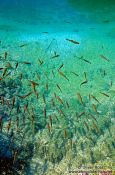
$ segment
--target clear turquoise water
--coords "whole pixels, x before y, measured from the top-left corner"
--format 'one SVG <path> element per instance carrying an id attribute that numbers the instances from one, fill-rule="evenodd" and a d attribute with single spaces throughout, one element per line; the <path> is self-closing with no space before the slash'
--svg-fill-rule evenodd
<path id="1" fill-rule="evenodd" d="M 92 166 L 99 165 L 115 169 L 111 165 L 114 161 L 114 128 L 115 106 L 115 55 L 114 51 L 115 45 L 115 2 L 112 0 L 108 1 L 104 0 L 95 2 L 86 0 L 76 1 L 72 0 L 46 1 L 41 0 L 37 1 L 5 1 L 0 1 L 0 68 L 4 68 L 0 70 L 0 114 L 3 119 L 3 124 L 0 141 L 7 146 L 5 139 L 9 142 L 12 131 L 14 140 L 12 146 L 9 150 L 10 156 L 14 158 L 15 152 L 11 153 L 14 146 L 21 150 L 14 164 L 14 169 L 21 174 L 46 174 L 50 175 L 65 174 L 69 174 L 67 169 L 76 169 L 80 166 Z M 24 166 L 24 170 L 16 168 L 20 159 L 27 162 L 28 166 Z M 19 98 L 31 92 L 33 94 L 25 98 Z M 76 44 L 65 39 L 75 40 L 80 44 Z M 11 118 L 12 124 L 9 130 L 7 128 Z M 37 83 L 34 90 L 31 80 Z M 5 52 L 7 52 L 7 58 L 3 57 Z M 32 63 L 26 65 L 23 61 Z M 13 96 L 16 99 L 13 106 Z M 25 104 L 29 104 L 26 111 Z M 8 73 L 4 73 L 6 67 Z M 19 104 L 21 110 L 17 110 Z M 16 63 L 18 63 L 18 67 L 16 69 Z M 3 97 L 5 102 L 3 104 Z M 8 65 L 10 62 L 11 66 Z"/>

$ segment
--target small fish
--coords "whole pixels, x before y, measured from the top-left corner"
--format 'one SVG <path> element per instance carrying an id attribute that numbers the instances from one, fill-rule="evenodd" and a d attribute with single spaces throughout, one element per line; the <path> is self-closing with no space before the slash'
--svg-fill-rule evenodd
<path id="1" fill-rule="evenodd" d="M 39 86 L 39 84 L 37 82 L 30 80 L 27 81 L 31 82 L 31 85 L 34 86 Z"/>
<path id="2" fill-rule="evenodd" d="M 15 97 L 13 97 L 12 100 L 12 109 L 14 107 L 15 103 Z"/>
<path id="3" fill-rule="evenodd" d="M 99 101 L 95 96 L 91 95 L 91 96 L 96 102 L 101 103 Z"/>
<path id="4" fill-rule="evenodd" d="M 22 96 L 18 95 L 17 96 L 22 99 L 24 99 L 32 94 L 32 92 L 30 92 L 27 94 Z"/>
<path id="5" fill-rule="evenodd" d="M 65 116 L 66 118 L 66 116 L 62 110 L 58 108 L 57 109 L 60 114 L 61 115 Z"/>
<path id="6" fill-rule="evenodd" d="M 60 91 L 61 92 L 62 92 L 61 88 L 57 83 L 56 85 Z"/>
<path id="7" fill-rule="evenodd" d="M 11 127 L 11 119 L 10 119 L 7 125 L 7 134 L 8 134 Z"/>
<path id="8" fill-rule="evenodd" d="M 28 107 L 28 103 L 24 105 L 24 113 L 27 112 L 29 113 Z"/>
<path id="9" fill-rule="evenodd" d="M 69 109 L 70 106 L 68 102 L 67 100 L 66 103 L 66 104 Z"/>
<path id="10" fill-rule="evenodd" d="M 63 62 L 60 67 L 57 69 L 59 70 L 64 66 Z"/>
<path id="11" fill-rule="evenodd" d="M 21 47 L 27 46 L 27 44 L 23 44 L 19 46 L 19 47 L 23 48 Z"/>
<path id="12" fill-rule="evenodd" d="M 18 154 L 18 153 L 19 152 L 17 148 L 14 152 L 13 159 L 13 166 L 15 164 Z"/>
<path id="13" fill-rule="evenodd" d="M 84 84 L 88 83 L 88 80 L 83 81 L 80 85 L 81 86 Z"/>
<path id="14" fill-rule="evenodd" d="M 5 51 L 4 56 L 5 61 L 8 55 L 7 51 L 6 53 Z"/>
<path id="15" fill-rule="evenodd" d="M 0 81 L 3 80 L 2 76 L 1 78 L 0 76 Z"/>
<path id="16" fill-rule="evenodd" d="M 52 105 L 54 108 L 55 104 L 55 103 L 53 99 L 51 99 Z"/>
<path id="17" fill-rule="evenodd" d="M 98 133 L 99 131 L 99 130 L 96 124 L 93 122 L 93 128 L 95 128 Z"/>
<path id="18" fill-rule="evenodd" d="M 0 70 L 3 70 L 5 68 L 0 68 Z"/>
<path id="19" fill-rule="evenodd" d="M 60 55 L 55 52 L 54 51 L 54 56 L 50 58 L 56 58 L 60 56 Z"/>
<path id="20" fill-rule="evenodd" d="M 6 66 L 8 68 L 12 68 L 11 63 L 9 61 Z"/>
<path id="21" fill-rule="evenodd" d="M 50 114 L 49 119 L 50 117 L 50 123 L 52 129 L 52 116 Z"/>
<path id="22" fill-rule="evenodd" d="M 22 72 L 19 77 L 20 79 L 21 80 L 22 80 L 23 76 Z"/>
<path id="23" fill-rule="evenodd" d="M 3 77 L 4 77 L 8 69 L 9 68 L 5 68 L 3 72 Z"/>
<path id="24" fill-rule="evenodd" d="M 3 96 L 1 97 L 2 105 L 3 107 L 5 102 L 5 101 Z"/>
<path id="25" fill-rule="evenodd" d="M 105 93 L 101 92 L 100 91 L 101 94 L 107 97 L 109 97 L 109 95 Z"/>
<path id="26" fill-rule="evenodd" d="M 52 75 L 55 77 L 54 71 L 52 69 Z"/>
<path id="27" fill-rule="evenodd" d="M 2 116 L 0 116 L 0 132 L 2 132 L 3 124 Z"/>
<path id="28" fill-rule="evenodd" d="M 56 114 L 54 114 L 55 117 L 57 121 L 59 121 Z"/>
<path id="29" fill-rule="evenodd" d="M 44 117 L 46 120 L 46 113 L 47 115 L 46 107 L 44 107 Z"/>
<path id="30" fill-rule="evenodd" d="M 50 134 L 51 130 L 49 123 L 48 122 L 47 127 Z"/>
<path id="31" fill-rule="evenodd" d="M 64 138 L 67 138 L 67 134 L 68 135 L 66 130 L 64 130 Z"/>
<path id="32" fill-rule="evenodd" d="M 44 93 L 42 96 L 44 104 L 46 104 L 46 101 Z"/>
<path id="33" fill-rule="evenodd" d="M 99 56 L 106 61 L 108 61 L 109 63 L 110 60 L 104 56 L 102 55 Z"/>
<path id="34" fill-rule="evenodd" d="M 18 67 L 19 63 L 17 62 L 15 67 L 15 71 Z"/>
<path id="35" fill-rule="evenodd" d="M 43 61 L 43 60 L 38 59 L 38 60 L 41 66 L 44 62 Z"/>
<path id="36" fill-rule="evenodd" d="M 83 56 L 82 56 L 78 58 L 90 64 L 92 63 L 90 61 L 83 58 Z"/>
<path id="37" fill-rule="evenodd" d="M 77 93 L 77 96 L 79 101 L 83 106 L 83 101 L 81 96 L 80 93 Z"/>
<path id="38" fill-rule="evenodd" d="M 62 72 L 58 70 L 59 74 L 67 80 L 69 81 L 69 80 L 66 75 Z"/>
<path id="39" fill-rule="evenodd" d="M 72 71 L 70 72 L 76 76 L 80 76 L 78 74 Z"/>
<path id="40" fill-rule="evenodd" d="M 90 112 L 90 116 L 97 122 L 97 120 L 94 115 L 93 116 Z"/>
<path id="41" fill-rule="evenodd" d="M 111 79 L 110 84 L 111 88 L 112 87 L 113 83 Z"/>
<path id="42" fill-rule="evenodd" d="M 19 127 L 19 117 L 17 115 L 16 120 L 16 126 L 18 130 Z"/>
<path id="43" fill-rule="evenodd" d="M 78 115 L 78 119 L 79 118 L 85 114 L 84 110 L 83 112 L 82 112 Z"/>
<path id="44" fill-rule="evenodd" d="M 68 39 L 66 39 L 66 40 L 75 44 L 80 44 L 80 43 L 74 40 Z"/>
<path id="45" fill-rule="evenodd" d="M 40 77 L 38 73 L 36 71 L 36 75 L 38 79 L 39 81 L 40 79 Z"/>
<path id="46" fill-rule="evenodd" d="M 19 63 L 30 65 L 31 65 L 31 62 L 23 61 Z"/>
<path id="47" fill-rule="evenodd" d="M 49 86 L 47 82 L 46 85 L 46 90 L 48 90 Z"/>
<path id="48" fill-rule="evenodd" d="M 41 32 L 47 34 L 49 33 L 47 32 Z"/>
<path id="49" fill-rule="evenodd" d="M 92 104 L 92 107 L 95 113 L 98 113 L 97 108 L 95 104 Z"/>
<path id="50" fill-rule="evenodd" d="M 85 125 L 88 131 L 89 131 L 89 127 L 87 123 L 85 121 L 84 123 Z"/>
<path id="51" fill-rule="evenodd" d="M 58 96 L 56 96 L 56 98 L 60 103 L 64 105 L 64 103 L 62 99 Z"/>

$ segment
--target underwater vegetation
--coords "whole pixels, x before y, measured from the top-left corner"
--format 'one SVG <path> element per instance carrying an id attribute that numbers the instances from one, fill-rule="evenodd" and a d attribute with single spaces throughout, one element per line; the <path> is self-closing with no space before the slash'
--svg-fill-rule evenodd
<path id="1" fill-rule="evenodd" d="M 77 61 L 74 67 L 68 68 L 63 59 L 60 59 L 61 54 L 56 47 L 52 47 L 52 43 L 59 45 L 54 38 L 47 46 L 46 49 L 42 49 L 42 44 L 39 42 L 30 43 L 30 42 L 21 43 L 17 42 L 15 44 L 7 45 L 0 43 L 0 124 L 0 174 L 55 174 L 65 174 L 68 170 L 77 168 L 83 165 L 92 165 L 104 163 L 109 166 L 113 163 L 115 146 L 114 139 L 115 96 L 115 84 L 114 79 L 109 76 L 109 71 L 103 68 L 104 63 L 106 65 L 112 64 L 112 71 L 114 68 L 111 58 L 103 54 L 99 54 L 100 66 L 95 70 L 94 68 L 95 64 L 92 60 L 87 58 L 82 55 L 75 56 Z M 73 47 L 77 47 L 82 43 L 72 38 L 65 38 L 65 42 Z M 98 81 L 101 85 L 100 90 L 97 88 Z M 86 69 L 83 69 L 83 65 L 86 65 Z"/>

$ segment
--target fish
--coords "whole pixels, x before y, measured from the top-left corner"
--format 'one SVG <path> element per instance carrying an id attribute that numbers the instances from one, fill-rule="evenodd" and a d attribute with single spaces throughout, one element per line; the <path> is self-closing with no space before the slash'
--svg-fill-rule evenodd
<path id="1" fill-rule="evenodd" d="M 3 120 L 1 115 L 0 117 L 0 132 L 2 132 L 3 124 Z"/>
<path id="2" fill-rule="evenodd" d="M 40 79 L 40 77 L 38 73 L 36 71 L 36 75 L 38 79 L 39 81 Z"/>
<path id="3" fill-rule="evenodd" d="M 101 92 L 100 91 L 101 94 L 107 97 L 109 97 L 109 95 L 105 93 Z"/>
<path id="4" fill-rule="evenodd" d="M 85 112 L 84 110 L 83 112 L 82 112 L 78 115 L 78 119 L 79 118 L 86 113 Z"/>
<path id="5" fill-rule="evenodd" d="M 52 69 L 52 75 L 55 77 L 54 71 Z"/>
<path id="6" fill-rule="evenodd" d="M 83 106 L 83 101 L 81 96 L 80 93 L 77 93 L 77 96 L 79 101 Z"/>
<path id="7" fill-rule="evenodd" d="M 91 112 L 89 115 L 97 122 L 97 120 L 93 114 L 92 116 Z"/>
<path id="8" fill-rule="evenodd" d="M 7 134 L 8 134 L 11 127 L 11 119 L 10 119 L 7 125 Z"/>
<path id="9" fill-rule="evenodd" d="M 0 70 L 1 70 L 5 69 L 1 67 Z"/>
<path id="10" fill-rule="evenodd" d="M 101 103 L 99 101 L 95 96 L 91 95 L 91 96 L 96 102 Z"/>
<path id="11" fill-rule="evenodd" d="M 44 107 L 44 117 L 46 120 L 46 116 L 47 110 L 46 112 L 46 107 Z"/>
<path id="12" fill-rule="evenodd" d="M 0 81 L 3 80 L 2 76 L 1 78 L 0 76 Z"/>
<path id="13" fill-rule="evenodd" d="M 6 53 L 5 51 L 4 56 L 5 61 L 8 55 L 7 51 Z"/>
<path id="14" fill-rule="evenodd" d="M 15 95 L 12 99 L 12 109 L 14 107 L 15 103 L 16 99 L 15 101 Z"/>
<path id="15" fill-rule="evenodd" d="M 89 131 L 89 127 L 87 123 L 84 121 L 84 123 L 88 131 Z"/>
<path id="16" fill-rule="evenodd" d="M 15 67 L 15 71 L 18 67 L 19 63 L 17 62 Z"/>
<path id="17" fill-rule="evenodd" d="M 19 77 L 20 79 L 21 80 L 22 80 L 23 76 L 22 72 Z"/>
<path id="18" fill-rule="evenodd" d="M 46 105 L 46 101 L 44 93 L 42 96 L 43 100 L 43 101 Z"/>
<path id="19" fill-rule="evenodd" d="M 61 115 L 65 116 L 66 118 L 66 116 L 62 110 L 58 108 L 57 109 L 60 114 Z"/>
<path id="20" fill-rule="evenodd" d="M 9 61 L 6 65 L 7 68 L 12 68 L 11 63 Z"/>
<path id="21" fill-rule="evenodd" d="M 88 83 L 88 80 L 83 81 L 80 85 L 80 87 L 84 84 Z"/>
<path id="22" fill-rule="evenodd" d="M 59 70 L 64 66 L 63 62 L 58 69 Z"/>
<path id="23" fill-rule="evenodd" d="M 3 78 L 7 72 L 8 68 L 5 68 L 3 72 L 3 76 L 2 74 Z"/>
<path id="24" fill-rule="evenodd" d="M 31 95 L 33 93 L 31 92 L 28 93 L 22 96 L 21 95 L 17 95 L 19 98 L 24 99 Z"/>
<path id="25" fill-rule="evenodd" d="M 58 70 L 59 75 L 65 78 L 65 79 L 69 81 L 69 80 L 66 75 L 62 72 Z"/>
<path id="26" fill-rule="evenodd" d="M 78 58 L 86 62 L 86 63 L 93 64 L 88 60 L 83 58 L 83 56 L 79 57 Z"/>
<path id="27" fill-rule="evenodd" d="M 41 32 L 47 34 L 49 33 L 47 32 Z"/>
<path id="28" fill-rule="evenodd" d="M 67 134 L 68 136 L 66 129 L 64 131 L 64 138 L 67 138 Z"/>
<path id="29" fill-rule="evenodd" d="M 3 107 L 5 102 L 5 101 L 3 96 L 1 97 L 2 105 Z"/>
<path id="30" fill-rule="evenodd" d="M 50 57 L 53 58 L 51 59 L 59 57 L 60 55 L 55 52 L 54 51 L 54 56 Z"/>
<path id="31" fill-rule="evenodd" d="M 102 55 L 99 56 L 106 61 L 108 61 L 109 63 L 110 60 L 104 56 Z"/>
<path id="32" fill-rule="evenodd" d="M 95 104 L 92 104 L 92 107 L 95 113 L 98 113 L 97 108 Z"/>
<path id="33" fill-rule="evenodd" d="M 44 61 L 39 59 L 38 60 L 41 66 L 44 62 Z"/>
<path id="34" fill-rule="evenodd" d="M 75 44 L 81 44 L 79 42 L 74 40 L 68 39 L 66 37 L 66 40 Z"/>
<path id="35" fill-rule="evenodd" d="M 66 104 L 69 109 L 70 106 L 68 102 L 67 100 L 66 103 Z"/>
<path id="36" fill-rule="evenodd" d="M 19 63 L 30 65 L 31 65 L 31 62 L 23 61 Z"/>
<path id="37" fill-rule="evenodd" d="M 15 164 L 18 154 L 18 153 L 19 152 L 17 148 L 14 152 L 13 159 L 13 166 Z"/>
<path id="38" fill-rule="evenodd" d="M 64 105 L 64 103 L 62 99 L 58 96 L 56 96 L 56 98 L 60 103 Z"/>
<path id="39" fill-rule="evenodd" d="M 16 126 L 18 130 L 19 124 L 19 117 L 17 115 L 16 120 Z"/>
<path id="40" fill-rule="evenodd" d="M 50 123 L 52 129 L 52 116 L 50 114 L 49 119 L 50 117 Z"/>
<path id="41" fill-rule="evenodd" d="M 56 85 L 60 91 L 61 93 L 62 91 L 61 87 L 57 84 Z"/>
<path id="42" fill-rule="evenodd" d="M 48 90 L 49 86 L 47 82 L 46 85 L 46 90 Z"/>
<path id="43" fill-rule="evenodd" d="M 47 127 L 50 134 L 51 130 L 49 123 L 47 123 Z"/>
<path id="44" fill-rule="evenodd" d="M 24 113 L 27 111 L 29 113 L 28 107 L 28 103 L 24 105 Z"/>
<path id="45" fill-rule="evenodd" d="M 78 74 L 72 71 L 70 72 L 76 76 L 80 76 Z"/>
<path id="46" fill-rule="evenodd" d="M 23 48 L 21 47 L 27 46 L 27 44 L 23 44 L 19 46 L 19 47 Z"/>

